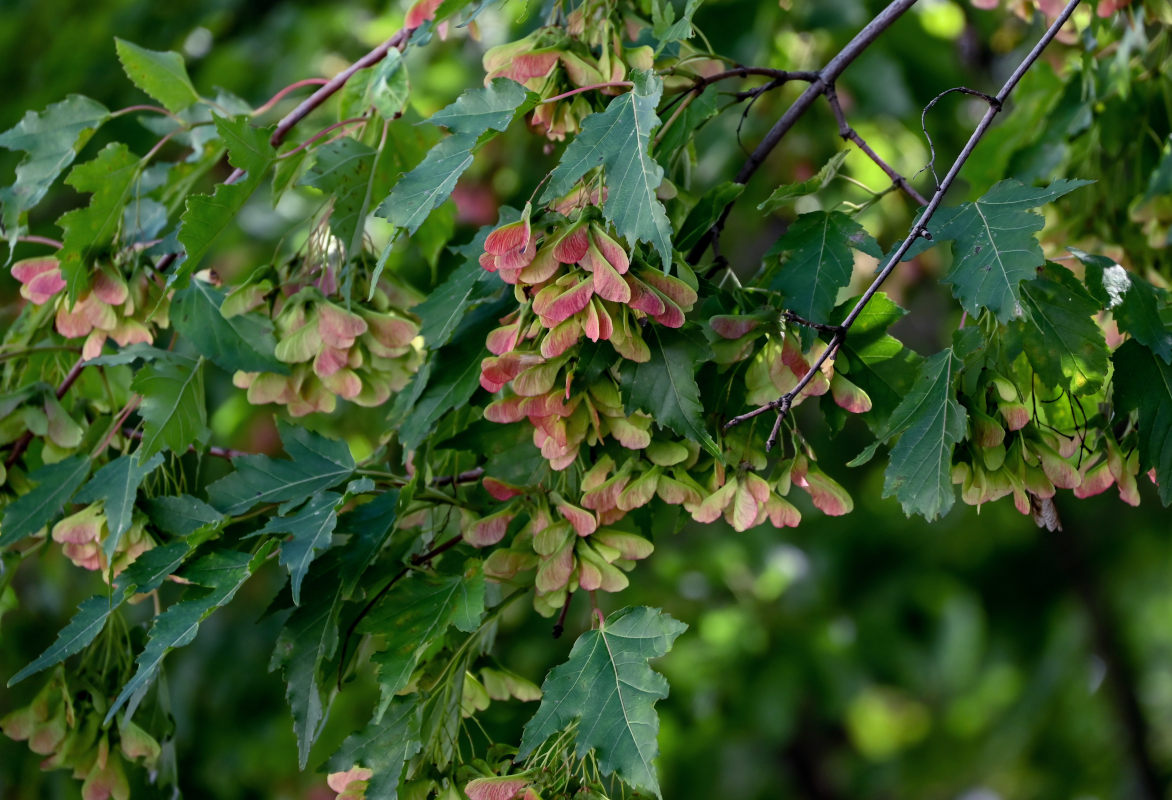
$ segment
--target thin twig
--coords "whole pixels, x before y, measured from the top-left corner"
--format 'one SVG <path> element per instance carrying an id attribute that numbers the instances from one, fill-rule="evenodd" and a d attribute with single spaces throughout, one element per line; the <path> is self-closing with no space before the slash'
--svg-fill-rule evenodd
<path id="1" fill-rule="evenodd" d="M 738 77 L 762 76 L 772 78 L 765 87 L 776 88 L 781 86 L 790 81 L 802 81 L 811 82 L 818 79 L 818 71 L 794 71 L 752 66 L 738 66 L 710 75 L 697 77 L 694 83 L 672 99 L 667 108 L 682 98 L 700 93 L 708 86 L 727 79 Z M 757 87 L 756 92 L 764 87 Z"/>
<path id="2" fill-rule="evenodd" d="M 330 80 L 299 105 L 279 122 L 270 140 L 271 145 L 275 148 L 279 146 L 292 128 L 341 89 L 354 74 L 383 60 L 392 48 L 401 49 L 406 45 L 413 29 L 403 28 L 389 39 L 372 50 Z"/>
<path id="3" fill-rule="evenodd" d="M 838 331 L 839 326 L 815 322 L 804 318 L 794 312 L 789 310 L 785 310 L 782 315 L 786 320 L 821 332 L 834 333 Z"/>
<path id="4" fill-rule="evenodd" d="M 270 144 L 275 148 L 280 145 L 291 130 L 303 119 L 323 104 L 346 84 L 349 79 L 359 71 L 382 61 L 392 48 L 402 49 L 409 39 L 413 29 L 404 28 L 328 81 L 280 121 L 270 139 Z M 161 257 L 155 268 L 159 272 L 163 272 L 170 268 L 180 255 L 179 253 L 169 253 Z M 240 179 L 245 173 L 237 168 L 223 183 L 230 185 Z"/>
<path id="5" fill-rule="evenodd" d="M 905 177 L 893 168 L 878 155 L 847 121 L 844 112 L 838 99 L 835 87 L 831 85 L 826 91 L 826 97 L 839 126 L 839 134 L 843 139 L 851 141 L 888 175 L 892 182 L 917 203 L 921 207 L 926 206 L 928 202 L 910 183 Z"/>
<path id="6" fill-rule="evenodd" d="M 940 182 L 935 170 L 936 153 L 933 140 L 926 127 L 926 115 L 943 97 L 953 93 L 960 93 L 980 97 L 991 106 L 997 105 L 1000 101 L 996 98 L 983 92 L 962 86 L 963 87 L 954 87 L 937 94 L 923 109 L 921 115 L 921 128 L 930 150 L 930 157 L 928 163 L 917 173 L 922 172 L 926 169 L 931 171 L 935 182 L 938 187 Z"/>
<path id="7" fill-rule="evenodd" d="M 608 82 L 598 83 L 576 88 L 552 97 L 542 100 L 543 104 L 555 102 L 581 93 L 608 88 L 631 88 L 635 85 L 629 81 L 614 81 Z"/>
<path id="8" fill-rule="evenodd" d="M 181 118 L 176 115 L 165 108 L 158 106 L 146 104 L 139 104 L 122 108 L 115 111 L 110 114 L 110 118 L 116 118 L 131 113 L 141 111 L 146 111 L 156 113 L 167 116 L 178 123 L 183 127 L 187 127 L 187 123 Z"/>
<path id="9" fill-rule="evenodd" d="M 460 473 L 453 476 L 449 475 L 436 478 L 431 482 L 431 487 L 436 487 L 457 484 L 470 483 L 481 479 L 485 472 L 483 467 L 478 467 Z"/>
<path id="10" fill-rule="evenodd" d="M 894 0 L 869 23 L 835 56 L 818 72 L 817 76 L 774 125 L 751 154 L 733 180 L 737 183 L 745 185 L 780 141 L 821 95 L 831 87 L 844 70 L 860 55 L 889 27 L 914 4 L 917 0 Z M 725 207 L 715 223 L 700 239 L 688 254 L 687 261 L 694 264 L 719 235 L 734 203 L 730 202 Z"/>
<path id="11" fill-rule="evenodd" d="M 253 116 L 259 116 L 270 110 L 282 99 L 291 92 L 303 87 L 312 85 L 321 86 L 328 83 L 330 79 L 322 78 L 307 78 L 293 83 L 283 88 L 276 93 L 265 103 L 251 112 Z"/>
<path id="12" fill-rule="evenodd" d="M 279 154 L 276 159 L 283 159 L 291 156 L 310 146 L 332 131 L 344 127 L 369 121 L 369 118 L 365 116 L 351 118 L 337 122 L 323 129 L 292 150 Z"/>
<path id="13" fill-rule="evenodd" d="M 17 241 L 34 244 L 40 244 L 52 247 L 56 249 L 63 249 L 63 242 L 47 237 L 35 235 L 23 235 L 17 237 Z"/>
<path id="14" fill-rule="evenodd" d="M 827 347 L 811 365 L 808 371 L 791 390 L 774 401 L 734 418 L 725 424 L 726 429 L 771 410 L 777 411 L 777 418 L 766 444 L 766 451 L 770 450 L 776 442 L 782 420 L 788 412 L 794 399 L 801 393 L 826 361 L 831 359 L 845 339 L 848 331 L 915 241 L 919 238 L 931 238 L 927 225 L 940 206 L 944 196 L 1004 105 L 1006 100 L 1030 66 L 1034 63 L 1078 5 L 1081 0 L 1070 0 L 1065 8 L 1022 61 L 995 97 L 989 99 L 989 107 L 933 195 L 921 216 L 913 226 L 906 237 L 834 333 Z"/>
<path id="15" fill-rule="evenodd" d="M 234 459 L 240 457 L 254 454 L 249 452 L 215 446 L 211 446 L 205 451 L 207 455 L 225 459 Z M 136 440 L 141 440 L 143 437 L 143 432 L 136 429 L 123 429 L 123 435 Z M 193 444 L 188 446 L 187 452 L 191 453 L 200 452 Z"/>

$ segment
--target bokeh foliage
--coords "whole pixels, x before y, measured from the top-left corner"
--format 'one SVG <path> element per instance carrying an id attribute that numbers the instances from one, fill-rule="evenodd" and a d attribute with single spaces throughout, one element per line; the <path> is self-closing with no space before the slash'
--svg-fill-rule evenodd
<path id="1" fill-rule="evenodd" d="M 1172 770 L 1171 548 L 1166 513 L 1146 482 L 1139 509 L 1123 508 L 1113 496 L 1058 503 L 1066 531 L 1045 533 L 1002 501 L 977 510 L 964 505 L 930 526 L 885 499 L 879 466 L 834 472 L 856 500 L 855 514 L 830 520 L 804 505 L 804 525 L 782 533 L 767 527 L 739 534 L 723 525 L 691 526 L 636 569 L 621 603 L 658 606 L 692 626 L 659 664 L 672 692 L 661 702 L 660 775 L 666 797 L 734 797 L 1148 796 L 1142 772 L 1150 768 L 1165 789 Z M 1169 29 L 1150 25 L 1146 39 L 1128 13 L 1087 35 L 1117 36 L 1110 58 L 1046 59 L 1026 78 L 1009 113 L 967 166 L 955 200 L 974 200 L 1002 177 L 1097 179 L 1099 188 L 1063 198 L 1049 210 L 1048 242 L 1116 256 L 1157 285 L 1168 285 L 1169 141 L 1171 124 Z M 376 4 L 247 3 L 226 1 L 167 6 L 133 2 L 25 3 L 0 15 L 7 94 L 0 111 L 0 129 L 71 92 L 83 92 L 114 109 L 144 100 L 121 76 L 111 37 L 185 52 L 195 85 L 222 87 L 257 104 L 293 79 L 337 70 L 399 27 L 404 9 Z M 165 677 L 177 736 L 168 763 L 188 797 L 321 797 L 322 776 L 296 770 L 296 745 L 282 688 L 265 670 L 282 618 L 259 615 L 286 580 L 272 562 L 205 626 L 195 644 L 170 658 Z M 941 90 L 963 83 L 987 91 L 1033 41 L 1041 24 L 955 2 L 924 1 L 847 72 L 840 84 L 855 127 L 904 174 L 913 175 L 927 161 L 919 111 Z M 737 0 L 704 4 L 695 19 L 717 50 L 742 62 L 788 69 L 814 68 L 837 50 L 883 4 L 858 0 L 778 4 Z M 2 619 L 0 673 L 10 676 L 40 653 L 98 581 L 84 578 L 59 554 L 47 553 L 17 574 L 0 600 L 21 610 Z M 507 157 L 525 135 L 514 129 L 490 144 L 464 178 L 471 201 L 444 212 L 465 240 L 505 202 L 518 206 L 554 159 L 526 164 Z M 930 251 L 886 287 L 911 311 L 897 328 L 902 338 L 925 355 L 945 346 L 962 313 L 938 279 L 948 265 Z M 480 48 L 457 40 L 411 51 L 411 118 L 424 118 L 481 78 Z M 793 98 L 797 88 L 761 96 L 743 119 L 726 114 L 697 137 L 697 180 L 708 185 L 728 173 Z M 775 186 L 810 177 L 841 146 L 830 111 L 820 107 L 804 119 L 738 202 L 751 209 Z M 573 636 L 553 641 L 549 624 L 517 606 L 501 623 L 499 660 L 534 682 L 566 658 Z M 306 209 L 273 208 L 260 196 L 250 203 L 218 269 L 228 274 L 300 246 L 284 239 L 289 221 Z M 208 385 L 213 432 L 235 446 L 261 450 L 275 441 L 270 414 L 231 400 L 225 375 Z M 24 745 L 0 739 L 0 797 L 75 797 L 76 785 L 63 773 L 41 773 Z M 862 423 L 807 414 L 798 417 L 826 463 L 846 463 L 869 441 Z M 309 761 L 317 765 L 365 720 L 378 687 L 362 685 L 342 694 Z M 725 257 L 748 268 L 778 238 L 781 220 L 734 214 L 724 238 Z M 975 115 L 972 98 L 951 97 L 927 116 L 935 147 L 946 159 L 963 144 Z M 865 211 L 866 228 L 885 246 L 907 231 L 915 205 L 893 191 Z M 421 289 L 456 268 L 461 259 L 431 252 L 423 238 L 391 259 Z M 538 9 L 517 3 L 480 18 L 486 47 L 532 26 Z M 368 411 L 316 422 L 360 452 L 373 448 Z M 841 179 L 796 207 L 803 212 L 872 196 Z M 881 171 L 854 152 L 843 173 L 872 188 L 887 185 Z M 491 731 L 515 729 L 530 712 L 501 705 L 486 716 Z M 157 138 L 127 118 L 116 133 L 142 152 Z M 65 205 L 36 211 L 32 231 L 47 233 Z M 35 686 L 7 689 L 0 712 L 27 702 Z M 590 626 L 581 597 L 565 623 L 574 635 Z M 150 608 L 132 609 L 132 638 L 140 645 Z M 15 311 L 16 283 L 4 277 L 5 320 Z M 1129 739 L 1143 723 L 1143 756 Z M 3 153 L 0 168 L 7 177 L 16 160 Z"/>

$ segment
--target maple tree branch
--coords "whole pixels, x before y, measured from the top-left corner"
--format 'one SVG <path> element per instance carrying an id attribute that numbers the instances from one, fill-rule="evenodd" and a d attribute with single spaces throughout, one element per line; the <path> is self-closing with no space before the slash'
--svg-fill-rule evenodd
<path id="1" fill-rule="evenodd" d="M 308 78 L 295 82 L 283 88 L 277 92 L 266 102 L 252 112 L 252 116 L 259 116 L 270 110 L 282 99 L 291 92 L 303 87 L 312 85 L 321 86 L 329 83 L 329 79 L 323 78 Z"/>
<path id="2" fill-rule="evenodd" d="M 746 413 L 733 418 L 723 425 L 725 430 L 773 409 L 777 414 L 777 418 L 765 446 L 767 453 L 776 442 L 781 423 L 791 407 L 794 400 L 806 387 L 823 365 L 832 358 L 845 339 L 849 330 L 889 276 L 918 238 L 932 239 L 926 227 L 941 205 L 944 196 L 1004 105 L 1006 100 L 1028 69 L 1037 59 L 1078 5 L 1081 0 L 1069 0 L 1064 9 L 1021 62 L 996 95 L 988 100 L 989 107 L 944 177 L 938 184 L 930 201 L 905 238 L 833 334 L 827 347 L 814 361 L 792 389 L 777 399 Z"/>
<path id="3" fill-rule="evenodd" d="M 476 467 L 453 476 L 449 475 L 436 478 L 431 482 L 431 486 L 434 487 L 474 482 L 483 477 L 485 471 L 483 467 Z"/>
<path id="4" fill-rule="evenodd" d="M 818 97 L 826 93 L 845 69 L 860 55 L 889 27 L 914 4 L 917 0 L 894 0 L 874 18 L 816 74 L 818 75 L 778 120 L 750 155 L 735 177 L 734 183 L 746 184 L 772 151 L 795 124 L 812 106 Z M 703 253 L 718 239 L 733 205 L 730 201 L 724 208 L 717 220 L 692 248 L 687 257 L 689 263 L 695 264 Z"/>
<path id="5" fill-rule="evenodd" d="M 906 178 L 881 158 L 847 121 L 845 115 L 838 98 L 835 86 L 831 85 L 826 91 L 826 97 L 829 104 L 839 126 L 839 135 L 845 140 L 851 141 L 885 172 L 892 181 L 898 187 L 921 207 L 926 206 L 928 202 L 910 183 Z"/>
<path id="6" fill-rule="evenodd" d="M 227 448 L 215 446 L 208 447 L 206 450 L 201 451 L 193 444 L 188 446 L 187 453 L 203 452 L 214 457 L 226 459 L 232 459 L 253 454 L 248 452 Z M 136 440 L 141 440 L 143 437 L 143 432 L 136 429 L 123 429 L 123 435 Z"/>
<path id="7" fill-rule="evenodd" d="M 287 158 L 301 151 L 310 146 L 331 132 L 337 129 L 361 123 L 369 122 L 369 118 L 365 116 L 361 116 L 340 121 L 330 125 L 315 134 L 292 150 L 282 153 L 276 156 L 276 160 Z"/>
<path id="8" fill-rule="evenodd" d="M 379 45 L 328 81 L 292 111 L 280 120 L 270 140 L 270 144 L 275 148 L 280 145 L 288 134 L 299 122 L 324 103 L 345 85 L 350 78 L 359 71 L 376 64 L 383 60 L 392 48 L 401 50 L 406 44 L 413 30 L 409 28 L 403 28 L 388 40 Z"/>
<path id="9" fill-rule="evenodd" d="M 608 82 L 598 83 L 576 88 L 560 94 L 540 101 L 542 104 L 546 104 L 558 101 L 584 92 L 610 88 L 631 88 L 635 85 L 630 81 L 612 81 Z"/>
<path id="10" fill-rule="evenodd" d="M 391 49 L 403 50 L 414 28 L 402 28 L 393 36 L 373 49 L 322 85 L 315 92 L 279 121 L 274 132 L 270 138 L 270 144 L 275 148 L 280 145 L 291 130 L 307 116 L 323 104 L 344 86 L 354 74 L 383 60 Z M 156 265 L 155 269 L 160 272 L 164 272 L 172 266 L 180 254 L 170 253 L 163 256 Z M 223 183 L 232 184 L 244 175 L 243 171 L 236 169 Z M 282 92 L 298 85 L 308 85 L 307 81 L 292 84 Z M 270 103 L 280 98 L 275 97 Z"/>
<path id="11" fill-rule="evenodd" d="M 40 244 L 58 249 L 63 249 L 63 244 L 61 241 L 47 237 L 35 235 L 22 235 L 17 237 L 17 241 L 34 244 Z"/>

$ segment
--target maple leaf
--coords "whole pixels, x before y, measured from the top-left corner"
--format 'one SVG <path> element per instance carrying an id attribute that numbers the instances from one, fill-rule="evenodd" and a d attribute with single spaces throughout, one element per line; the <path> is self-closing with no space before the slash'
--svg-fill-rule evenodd
<path id="1" fill-rule="evenodd" d="M 656 700 L 667 697 L 667 680 L 649 668 L 647 661 L 666 654 L 687 625 L 656 609 L 645 607 L 625 608 L 610 615 L 597 630 L 588 631 L 577 639 L 566 662 L 552 669 L 542 685 L 543 698 L 535 716 L 526 724 L 516 759 L 524 760 L 547 738 L 577 720 L 576 754 L 580 759 L 592 748 L 605 775 L 614 773 L 633 786 L 660 795 L 658 780 L 652 763 L 657 751 L 658 718 L 653 707 Z"/>

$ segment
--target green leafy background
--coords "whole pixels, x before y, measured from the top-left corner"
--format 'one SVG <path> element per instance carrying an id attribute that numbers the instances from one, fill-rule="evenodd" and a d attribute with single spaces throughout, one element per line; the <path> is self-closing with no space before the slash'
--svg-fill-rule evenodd
<path id="1" fill-rule="evenodd" d="M 1133 796 L 1137 782 L 1117 681 L 1137 696 L 1159 774 L 1172 773 L 1172 570 L 1172 540 L 1155 489 L 1143 480 L 1144 506 L 1123 516 L 1113 495 L 1059 503 L 1067 532 L 1048 536 L 1002 502 L 977 511 L 962 505 L 930 526 L 885 498 L 882 465 L 877 463 L 832 472 L 857 498 L 854 515 L 826 519 L 803 505 L 804 524 L 783 534 L 766 527 L 739 535 L 719 526 L 687 529 L 636 571 L 620 603 L 661 608 L 691 626 L 654 665 L 672 687 L 660 702 L 659 779 L 665 797 L 774 797 L 932 798 L 984 791 L 1005 797 Z M 93 2 L 81 13 L 59 2 L 20 3 L 0 16 L 1 77 L 10 90 L 0 102 L 0 130 L 76 91 L 113 109 L 149 100 L 122 77 L 113 35 L 155 50 L 185 51 L 193 83 L 205 94 L 220 85 L 256 104 L 290 81 L 351 60 L 397 29 L 403 10 L 380 3 Z M 187 797 L 303 797 L 323 784 L 320 774 L 297 771 L 298 746 L 282 684 L 264 671 L 286 616 L 257 617 L 289 577 L 287 567 L 274 557 L 165 664 L 178 737 L 172 755 Z M 1164 103 L 1109 61 L 1097 66 L 1103 95 L 1090 100 L 1043 63 L 1024 80 L 1015 110 L 979 150 L 952 202 L 971 201 L 1009 174 L 1025 182 L 1094 177 L 1111 185 L 1074 192 L 1058 202 L 1058 216 L 1144 257 L 1149 235 L 1127 209 L 1147 197 L 1163 144 L 1140 141 L 1134 127 Z M 1004 66 L 1031 32 L 1010 20 L 946 1 L 925 6 L 892 29 L 841 80 L 855 100 L 851 121 L 907 175 L 928 157 L 919 134 L 919 108 L 944 87 L 981 84 L 984 61 Z M 716 48 L 746 62 L 804 69 L 835 52 L 883 2 L 794 3 L 790 13 L 771 3 L 736 0 L 702 6 L 694 17 Z M 59 556 L 45 556 L 38 572 L 5 559 L 22 612 L 0 617 L 0 673 L 10 677 L 50 645 L 80 604 L 100 590 Z M 502 619 L 498 657 L 521 675 L 539 683 L 550 665 L 567 660 L 575 635 L 589 628 L 589 611 L 579 597 L 566 619 L 567 637 L 551 640 L 548 625 L 526 611 Z M 821 107 L 804 120 L 740 202 L 751 209 L 776 187 L 808 179 L 838 146 L 830 113 Z M 946 285 L 900 273 L 886 288 L 911 310 L 897 333 L 921 354 L 941 352 L 960 314 Z M 437 111 L 480 80 L 483 71 L 458 40 L 409 56 L 415 117 Z M 205 362 L 211 430 L 250 450 L 276 450 L 277 436 L 269 415 L 227 403 L 227 375 Z M 76 796 L 77 786 L 65 773 L 42 773 L 25 745 L 0 738 L 0 797 L 18 799 Z M 315 767 L 364 724 L 380 690 L 372 678 L 339 695 L 307 761 Z M 465 174 L 517 206 L 551 161 L 526 165 L 508 161 L 524 134 L 512 130 L 496 141 L 500 170 L 475 162 Z M 268 258 L 282 233 L 282 220 L 253 200 L 254 226 L 216 244 L 243 264 Z M 781 234 L 781 218 L 734 214 L 724 238 L 730 260 L 753 260 Z M 732 121 L 723 117 L 696 140 L 707 169 L 722 175 L 741 158 Z M 870 209 L 866 228 L 885 244 L 906 228 L 914 209 L 893 193 Z M 844 464 L 870 439 L 860 424 L 833 438 L 818 426 L 806 426 L 825 464 Z M 968 132 L 962 104 L 944 101 L 932 129 L 939 152 L 956 152 Z M 740 131 L 746 142 L 758 141 L 790 95 L 763 96 Z M 533 708 L 497 704 L 484 720 L 493 733 L 514 736 Z M 108 122 L 135 153 L 145 152 L 157 137 L 127 118 Z M 880 172 L 853 152 L 842 170 L 876 187 L 886 185 Z M 367 417 L 359 412 L 333 429 L 361 453 Z M 420 286 L 466 262 L 445 256 L 442 263 L 407 268 Z M 981 44 L 970 75 L 955 54 L 968 23 Z M 1133 348 L 1126 355 L 1138 375 L 1166 376 L 1168 366 Z M 0 713 L 29 701 L 32 681 L 0 694 Z M 31 219 L 33 231 L 55 236 L 56 201 Z M 150 608 L 139 605 L 126 613 L 143 638 L 149 633 Z M 535 25 L 519 2 L 503 7 L 498 20 Z M 920 262 L 935 279 L 949 267 L 937 247 Z M 1124 395 L 1144 415 L 1147 401 L 1134 377 Z M 7 182 L 21 156 L 0 150 L 0 172 Z M 205 433 L 197 429 L 156 448 L 178 450 Z M 1112 641 L 1098 639 L 1092 610 L 1105 615 Z M 880 359 L 881 340 L 850 343 Z M 4 272 L 0 292 L 8 302 L 17 286 Z M 210 605 L 232 585 L 211 583 Z M 190 368 L 162 360 L 145 371 Z M 423 142 L 408 167 L 421 159 L 435 138 Z M 399 707 L 384 718 L 409 726 Z M 470 230 L 494 217 L 460 219 Z M 346 746 L 358 753 L 367 745 L 360 735 Z M 180 597 L 178 587 L 166 585 L 164 601 Z M 1138 166 L 1124 175 L 1116 170 L 1121 160 Z M 1078 138 L 1094 118 L 1095 138 Z M 819 32 L 801 46 L 797 31 Z M 314 562 L 302 590 L 312 592 Z M 379 748 L 385 759 L 410 758 Z"/>

